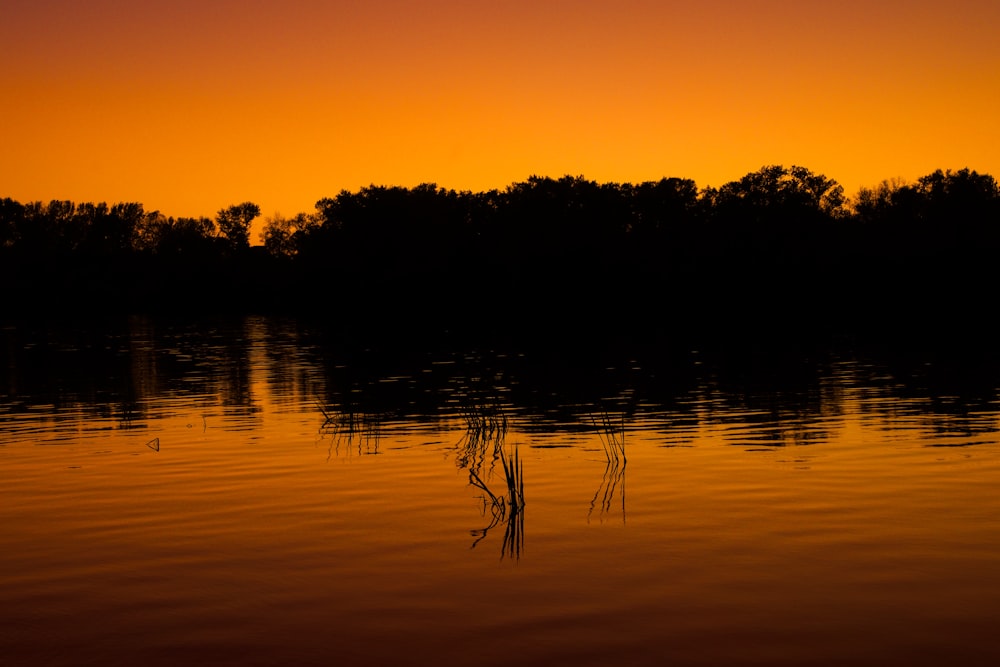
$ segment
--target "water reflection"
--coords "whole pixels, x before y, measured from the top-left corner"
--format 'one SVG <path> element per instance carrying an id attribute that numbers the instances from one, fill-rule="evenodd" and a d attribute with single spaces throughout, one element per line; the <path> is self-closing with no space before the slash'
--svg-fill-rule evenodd
<path id="1" fill-rule="evenodd" d="M 122 320 L 77 322 L 61 325 L 23 325 L 2 327 L 0 426 L 8 441 L 44 430 L 41 440 L 51 443 L 70 441 L 77 432 L 149 430 L 164 420 L 183 417 L 190 424 L 252 434 L 264 428 L 264 413 L 300 414 L 307 410 L 318 411 L 329 458 L 344 450 L 359 455 L 381 453 L 383 425 L 392 422 L 413 427 L 461 421 L 464 430 L 453 450 L 456 466 L 480 473 L 487 462 L 495 462 L 513 418 L 536 449 L 568 447 L 565 435 L 585 434 L 593 427 L 591 413 L 611 410 L 632 427 L 659 434 L 661 447 L 694 446 L 705 434 L 750 453 L 819 445 L 836 438 L 848 416 L 861 428 L 879 430 L 892 440 L 926 434 L 925 448 L 971 447 L 997 442 L 995 367 L 990 358 L 943 359 L 940 354 L 911 358 L 850 358 L 851 350 L 823 349 L 799 356 L 775 352 L 741 355 L 695 350 L 654 350 L 643 359 L 628 353 L 617 359 L 601 350 L 588 357 L 564 357 L 556 349 L 537 355 L 497 350 L 425 349 L 367 349 L 331 343 L 328 330 L 293 319 L 267 318 L 188 322 L 134 317 Z M 594 507 L 624 478 L 624 467 L 611 458 Z M 604 454 L 616 449 L 605 434 Z"/>
<path id="2" fill-rule="evenodd" d="M 495 494 L 476 471 L 469 468 L 469 484 L 482 492 L 481 499 L 483 516 L 489 515 L 491 519 L 488 526 L 470 532 L 474 538 L 471 548 L 475 548 L 488 534 L 497 525 L 503 524 L 505 529 L 501 545 L 501 560 L 505 557 L 519 559 L 524 546 L 524 526 L 525 502 L 523 469 L 518 449 L 515 447 L 507 454 L 501 446 L 496 452 L 502 471 L 500 489 Z"/>
<path id="3" fill-rule="evenodd" d="M 322 413 L 324 420 L 319 430 L 322 438 L 329 439 L 329 446 L 327 452 L 327 461 L 340 454 L 342 445 L 346 452 L 358 455 L 376 455 L 380 453 L 379 448 L 383 419 L 382 415 L 356 411 L 352 406 L 327 407 L 317 404 L 317 408 Z"/>
<path id="4" fill-rule="evenodd" d="M 594 417 L 595 426 L 598 426 L 602 446 L 606 460 L 606 465 L 601 483 L 590 504 L 588 519 L 592 516 L 596 506 L 599 517 L 603 520 L 612 510 L 612 506 L 620 505 L 622 524 L 626 522 L 625 489 L 625 470 L 627 463 L 625 448 L 625 418 L 623 414 L 617 420 L 607 413 L 603 413 L 599 427 Z"/>
<path id="5" fill-rule="evenodd" d="M 501 455 L 508 428 L 507 417 L 495 396 L 488 402 L 477 401 L 467 403 L 460 408 L 465 425 L 465 431 L 455 448 L 455 464 L 462 469 L 466 469 L 472 474 L 480 474 L 487 459 L 494 464 Z"/>
<path id="6" fill-rule="evenodd" d="M 1 625 L 12 629 L 23 664 L 57 664 L 46 645 L 65 656 L 84 646 L 87 661 L 107 665 L 112 646 L 131 662 L 239 654 L 248 663 L 315 662 L 317 657 L 366 656 L 384 646 L 387 627 L 419 656 L 445 656 L 436 664 L 464 664 L 471 650 L 504 649 L 496 637 L 524 637 L 526 662 L 661 664 L 666 661 L 732 664 L 734 655 L 769 656 L 768 663 L 851 662 L 868 646 L 872 655 L 917 655 L 913 637 L 938 638 L 965 663 L 1000 654 L 1000 643 L 987 631 L 1000 609 L 1000 568 L 997 564 L 1000 468 L 1000 368 L 988 353 L 869 349 L 859 345 L 735 352 L 730 348 L 486 347 L 451 345 L 372 347 L 346 343 L 328 328 L 293 318 L 251 318 L 191 322 L 143 318 L 0 327 L 0 517 Z M 154 652 L 129 637 L 160 638 Z M 48 641 L 57 624 L 66 638 Z M 651 660 L 649 646 L 665 649 Z"/>

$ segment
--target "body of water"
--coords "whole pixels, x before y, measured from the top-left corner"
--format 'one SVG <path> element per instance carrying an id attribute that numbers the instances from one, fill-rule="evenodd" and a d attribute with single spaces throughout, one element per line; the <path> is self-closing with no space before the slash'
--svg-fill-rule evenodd
<path id="1" fill-rule="evenodd" d="M 111 322 L 5 326 L 0 377 L 0 663 L 13 665 L 304 664 L 383 665 L 778 665 L 995 664 L 1000 657 L 1000 406 L 991 369 L 913 353 L 904 360 L 858 352 L 850 343 L 806 352 L 705 350 L 692 346 L 651 357 L 629 353 L 447 347 L 402 352 L 341 346 L 326 330 L 296 320 L 258 317 L 195 323 L 139 318 Z M 516 459 L 521 469 L 510 485 L 504 472 Z"/>

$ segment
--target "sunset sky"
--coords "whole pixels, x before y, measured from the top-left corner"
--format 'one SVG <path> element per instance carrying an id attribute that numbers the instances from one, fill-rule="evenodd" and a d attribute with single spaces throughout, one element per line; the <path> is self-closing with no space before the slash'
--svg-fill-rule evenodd
<path id="1" fill-rule="evenodd" d="M 581 175 L 597 181 L 639 182 L 680 175 L 716 187 L 767 164 L 799 164 L 838 180 L 849 193 L 889 177 L 916 178 L 938 168 L 970 168 L 1000 176 L 1000 3 L 996 0 L 845 0 L 835 3 L 804 0 L 607 1 L 345 0 L 0 0 L 0 196 L 20 200 L 137 201 L 171 216 L 213 215 L 222 206 L 252 199 L 266 214 L 311 211 L 317 199 L 370 184 L 412 186 L 425 181 L 453 189 L 486 190 L 538 175 Z"/>

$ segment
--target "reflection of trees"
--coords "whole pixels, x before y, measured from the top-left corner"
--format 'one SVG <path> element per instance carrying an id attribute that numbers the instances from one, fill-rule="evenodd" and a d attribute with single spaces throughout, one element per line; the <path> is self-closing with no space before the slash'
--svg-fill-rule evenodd
<path id="1" fill-rule="evenodd" d="M 433 419 L 458 415 L 466 430 L 454 449 L 456 465 L 482 471 L 506 436 L 512 414 L 517 414 L 521 430 L 567 433 L 589 430 L 593 405 L 602 404 L 614 412 L 660 422 L 673 441 L 699 424 L 730 424 L 744 427 L 768 444 L 821 442 L 830 437 L 824 424 L 833 423 L 849 398 L 852 411 L 879 417 L 934 415 L 940 429 L 977 435 L 991 430 L 1000 357 L 989 345 L 957 344 L 946 338 L 937 348 L 893 339 L 889 345 L 831 352 L 821 341 L 785 349 L 781 340 L 770 348 L 732 343 L 724 350 L 704 346 L 695 359 L 689 351 L 660 349 L 619 359 L 608 351 L 537 347 L 523 354 L 494 350 L 485 362 L 452 350 L 442 365 L 440 353 L 389 354 L 381 350 L 364 357 L 343 353 L 324 331 L 305 328 L 300 321 L 274 318 L 179 320 L 136 317 L 60 325 L 19 324 L 0 329 L 0 389 L 8 400 L 80 406 L 100 417 L 117 419 L 123 427 L 142 423 L 151 400 L 161 396 L 188 397 L 207 409 L 223 405 L 228 413 L 260 419 L 258 390 L 266 386 L 273 404 L 299 405 L 318 395 L 332 413 L 341 411 L 342 442 L 362 443 L 388 415 Z M 864 393 L 845 393 L 847 387 L 863 387 Z"/>
<path id="2" fill-rule="evenodd" d="M 829 382 L 826 378 L 835 360 L 830 360 L 828 351 L 756 347 L 731 349 L 721 354 L 704 359 L 706 378 L 698 389 L 698 421 L 722 432 L 724 438 L 733 445 L 756 448 L 776 448 L 794 444 L 811 444 L 829 438 L 822 418 L 836 411 L 838 399 L 834 392 L 838 384 Z M 821 353 L 825 358 L 815 359 Z"/>
<path id="3" fill-rule="evenodd" d="M 247 317 L 242 322 L 239 338 L 224 337 L 224 350 L 225 362 L 222 368 L 224 372 L 217 393 L 229 413 L 244 417 L 254 417 L 259 411 L 254 399 L 251 378 L 256 360 L 251 360 L 251 354 L 257 347 L 253 344 L 260 340 L 262 332 L 257 321 Z"/>
<path id="4" fill-rule="evenodd" d="M 927 426 L 928 430 L 935 435 L 936 441 L 926 446 L 933 447 L 964 447 L 982 444 L 995 444 L 1000 429 L 995 421 L 990 419 L 983 419 L 984 415 L 972 415 L 965 410 L 965 414 L 955 415 L 935 415 L 924 420 L 930 422 Z"/>
<path id="5" fill-rule="evenodd" d="M 271 399 L 276 404 L 295 406 L 312 403 L 313 397 L 325 394 L 326 378 L 318 370 L 319 362 L 308 335 L 297 320 L 280 317 L 261 318 L 263 330 L 255 333 L 263 342 L 266 370 L 266 380 Z"/>
<path id="6" fill-rule="evenodd" d="M 19 395 L 34 403 L 82 407 L 83 413 L 117 421 L 119 429 L 142 428 L 149 417 L 149 407 L 160 399 L 184 399 L 184 405 L 212 411 L 220 406 L 225 417 L 236 417 L 244 428 L 261 419 L 261 408 L 254 393 L 255 382 L 265 374 L 266 359 L 260 353 L 266 346 L 263 329 L 256 320 L 236 319 L 175 320 L 134 315 L 126 319 L 95 318 L 69 324 L 56 322 L 0 330 L 0 394 L 13 398 Z M 288 364 L 278 370 L 286 375 L 308 376 L 304 363 Z M 162 406 L 155 416 L 168 416 Z"/>

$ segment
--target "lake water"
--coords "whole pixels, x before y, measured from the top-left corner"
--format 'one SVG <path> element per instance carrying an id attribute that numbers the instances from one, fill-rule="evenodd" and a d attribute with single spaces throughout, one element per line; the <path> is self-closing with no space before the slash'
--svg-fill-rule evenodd
<path id="1" fill-rule="evenodd" d="M 860 351 L 851 343 L 808 351 L 681 349 L 656 355 L 475 348 L 364 349 L 294 319 L 250 318 L 186 323 L 142 318 L 113 321 L 7 325 L 0 332 L 0 582 L 0 665 L 306 664 L 379 665 L 777 665 L 996 664 L 1000 657 L 1000 378 L 968 354 L 958 362 L 913 350 L 903 359 Z M 518 457 L 524 505 L 512 504 L 503 468 Z"/>

